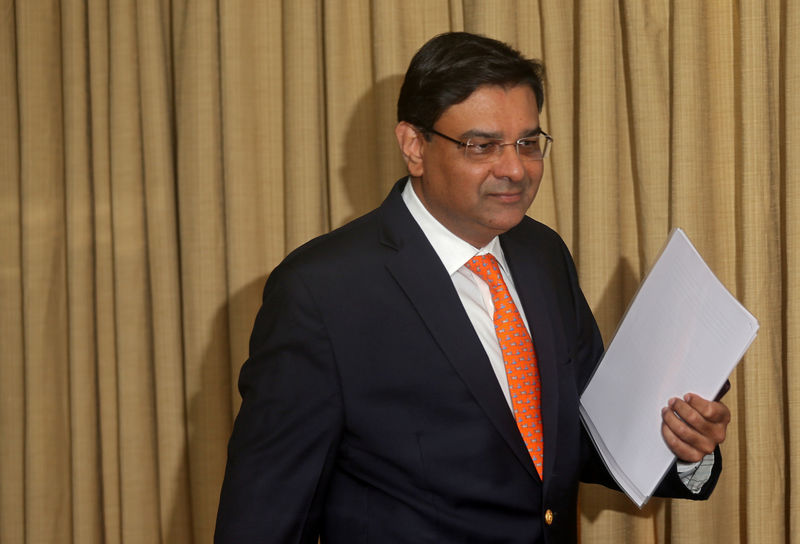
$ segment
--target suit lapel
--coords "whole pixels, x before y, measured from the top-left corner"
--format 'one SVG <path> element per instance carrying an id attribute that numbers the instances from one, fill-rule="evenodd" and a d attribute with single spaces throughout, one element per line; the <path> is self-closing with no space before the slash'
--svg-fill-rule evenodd
<path id="1" fill-rule="evenodd" d="M 544 478 L 553 473 L 558 437 L 559 383 L 556 334 L 553 325 L 559 321 L 554 313 L 559 306 L 552 288 L 548 288 L 549 280 L 543 272 L 544 268 L 541 263 L 536 263 L 535 241 L 518 236 L 519 230 L 513 229 L 501 237 L 501 244 L 529 325 L 536 352 L 542 388 L 542 405 L 544 448 Z"/>
<path id="2" fill-rule="evenodd" d="M 485 352 L 472 326 L 448 274 L 429 242 L 408 211 L 400 196 L 403 184 L 397 184 L 381 208 L 384 219 L 384 229 L 381 235 L 381 243 L 394 249 L 395 253 L 386 261 L 386 267 L 415 307 L 432 336 L 485 413 L 531 476 L 538 479 L 538 474 L 529 456 Z"/>

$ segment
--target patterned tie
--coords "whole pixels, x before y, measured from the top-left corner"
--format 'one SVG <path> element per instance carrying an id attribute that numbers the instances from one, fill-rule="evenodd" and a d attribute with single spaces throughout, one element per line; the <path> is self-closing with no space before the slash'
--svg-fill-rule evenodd
<path id="1" fill-rule="evenodd" d="M 480 277 L 489 286 L 494 306 L 494 324 L 505 366 L 514 415 L 520 432 L 540 477 L 542 477 L 543 457 L 543 439 L 541 413 L 540 381 L 537 360 L 532 340 L 502 278 L 498 263 L 491 254 L 475 256 L 465 266 Z"/>

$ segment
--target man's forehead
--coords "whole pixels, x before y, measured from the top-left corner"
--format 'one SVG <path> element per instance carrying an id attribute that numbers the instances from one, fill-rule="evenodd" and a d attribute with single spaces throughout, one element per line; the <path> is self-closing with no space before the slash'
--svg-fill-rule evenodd
<path id="1" fill-rule="evenodd" d="M 510 137 L 505 133 L 513 124 L 514 136 L 523 137 L 537 134 L 539 130 L 539 114 L 534 91 L 528 85 L 521 84 L 509 86 L 491 85 L 480 85 L 464 100 L 445 109 L 435 124 L 444 123 L 461 132 L 459 137 L 482 137 L 495 138 Z"/>

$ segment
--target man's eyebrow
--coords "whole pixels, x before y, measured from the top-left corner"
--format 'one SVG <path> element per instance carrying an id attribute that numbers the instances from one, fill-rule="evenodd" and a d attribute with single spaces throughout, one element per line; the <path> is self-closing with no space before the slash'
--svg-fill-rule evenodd
<path id="1" fill-rule="evenodd" d="M 501 132 L 488 131 L 477 129 L 471 129 L 461 134 L 459 139 L 466 140 L 473 138 L 481 138 L 501 140 L 503 139 Z M 527 138 L 535 136 L 541 133 L 541 127 L 535 127 L 524 132 L 517 139 Z"/>
<path id="2" fill-rule="evenodd" d="M 527 138 L 539 135 L 542 131 L 540 126 L 539 126 L 524 133 L 521 137 L 522 138 Z"/>
<path id="3" fill-rule="evenodd" d="M 473 138 L 479 138 L 494 139 L 501 140 L 503 136 L 498 132 L 485 131 L 480 129 L 471 129 L 461 134 L 461 139 L 465 140 Z"/>

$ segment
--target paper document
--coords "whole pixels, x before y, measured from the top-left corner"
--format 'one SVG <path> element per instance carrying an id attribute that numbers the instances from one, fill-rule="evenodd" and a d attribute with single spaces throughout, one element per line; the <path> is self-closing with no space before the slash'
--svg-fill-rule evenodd
<path id="1" fill-rule="evenodd" d="M 681 229 L 674 229 L 657 261 L 643 281 L 581 398 L 580 409 L 582 419 L 610 472 L 627 495 L 640 507 L 646 503 L 675 459 L 661 436 L 661 410 L 671 397 L 681 397 L 689 391 L 713 400 L 754 339 L 759 326 L 757 320 L 731 295 L 708 267 Z"/>

